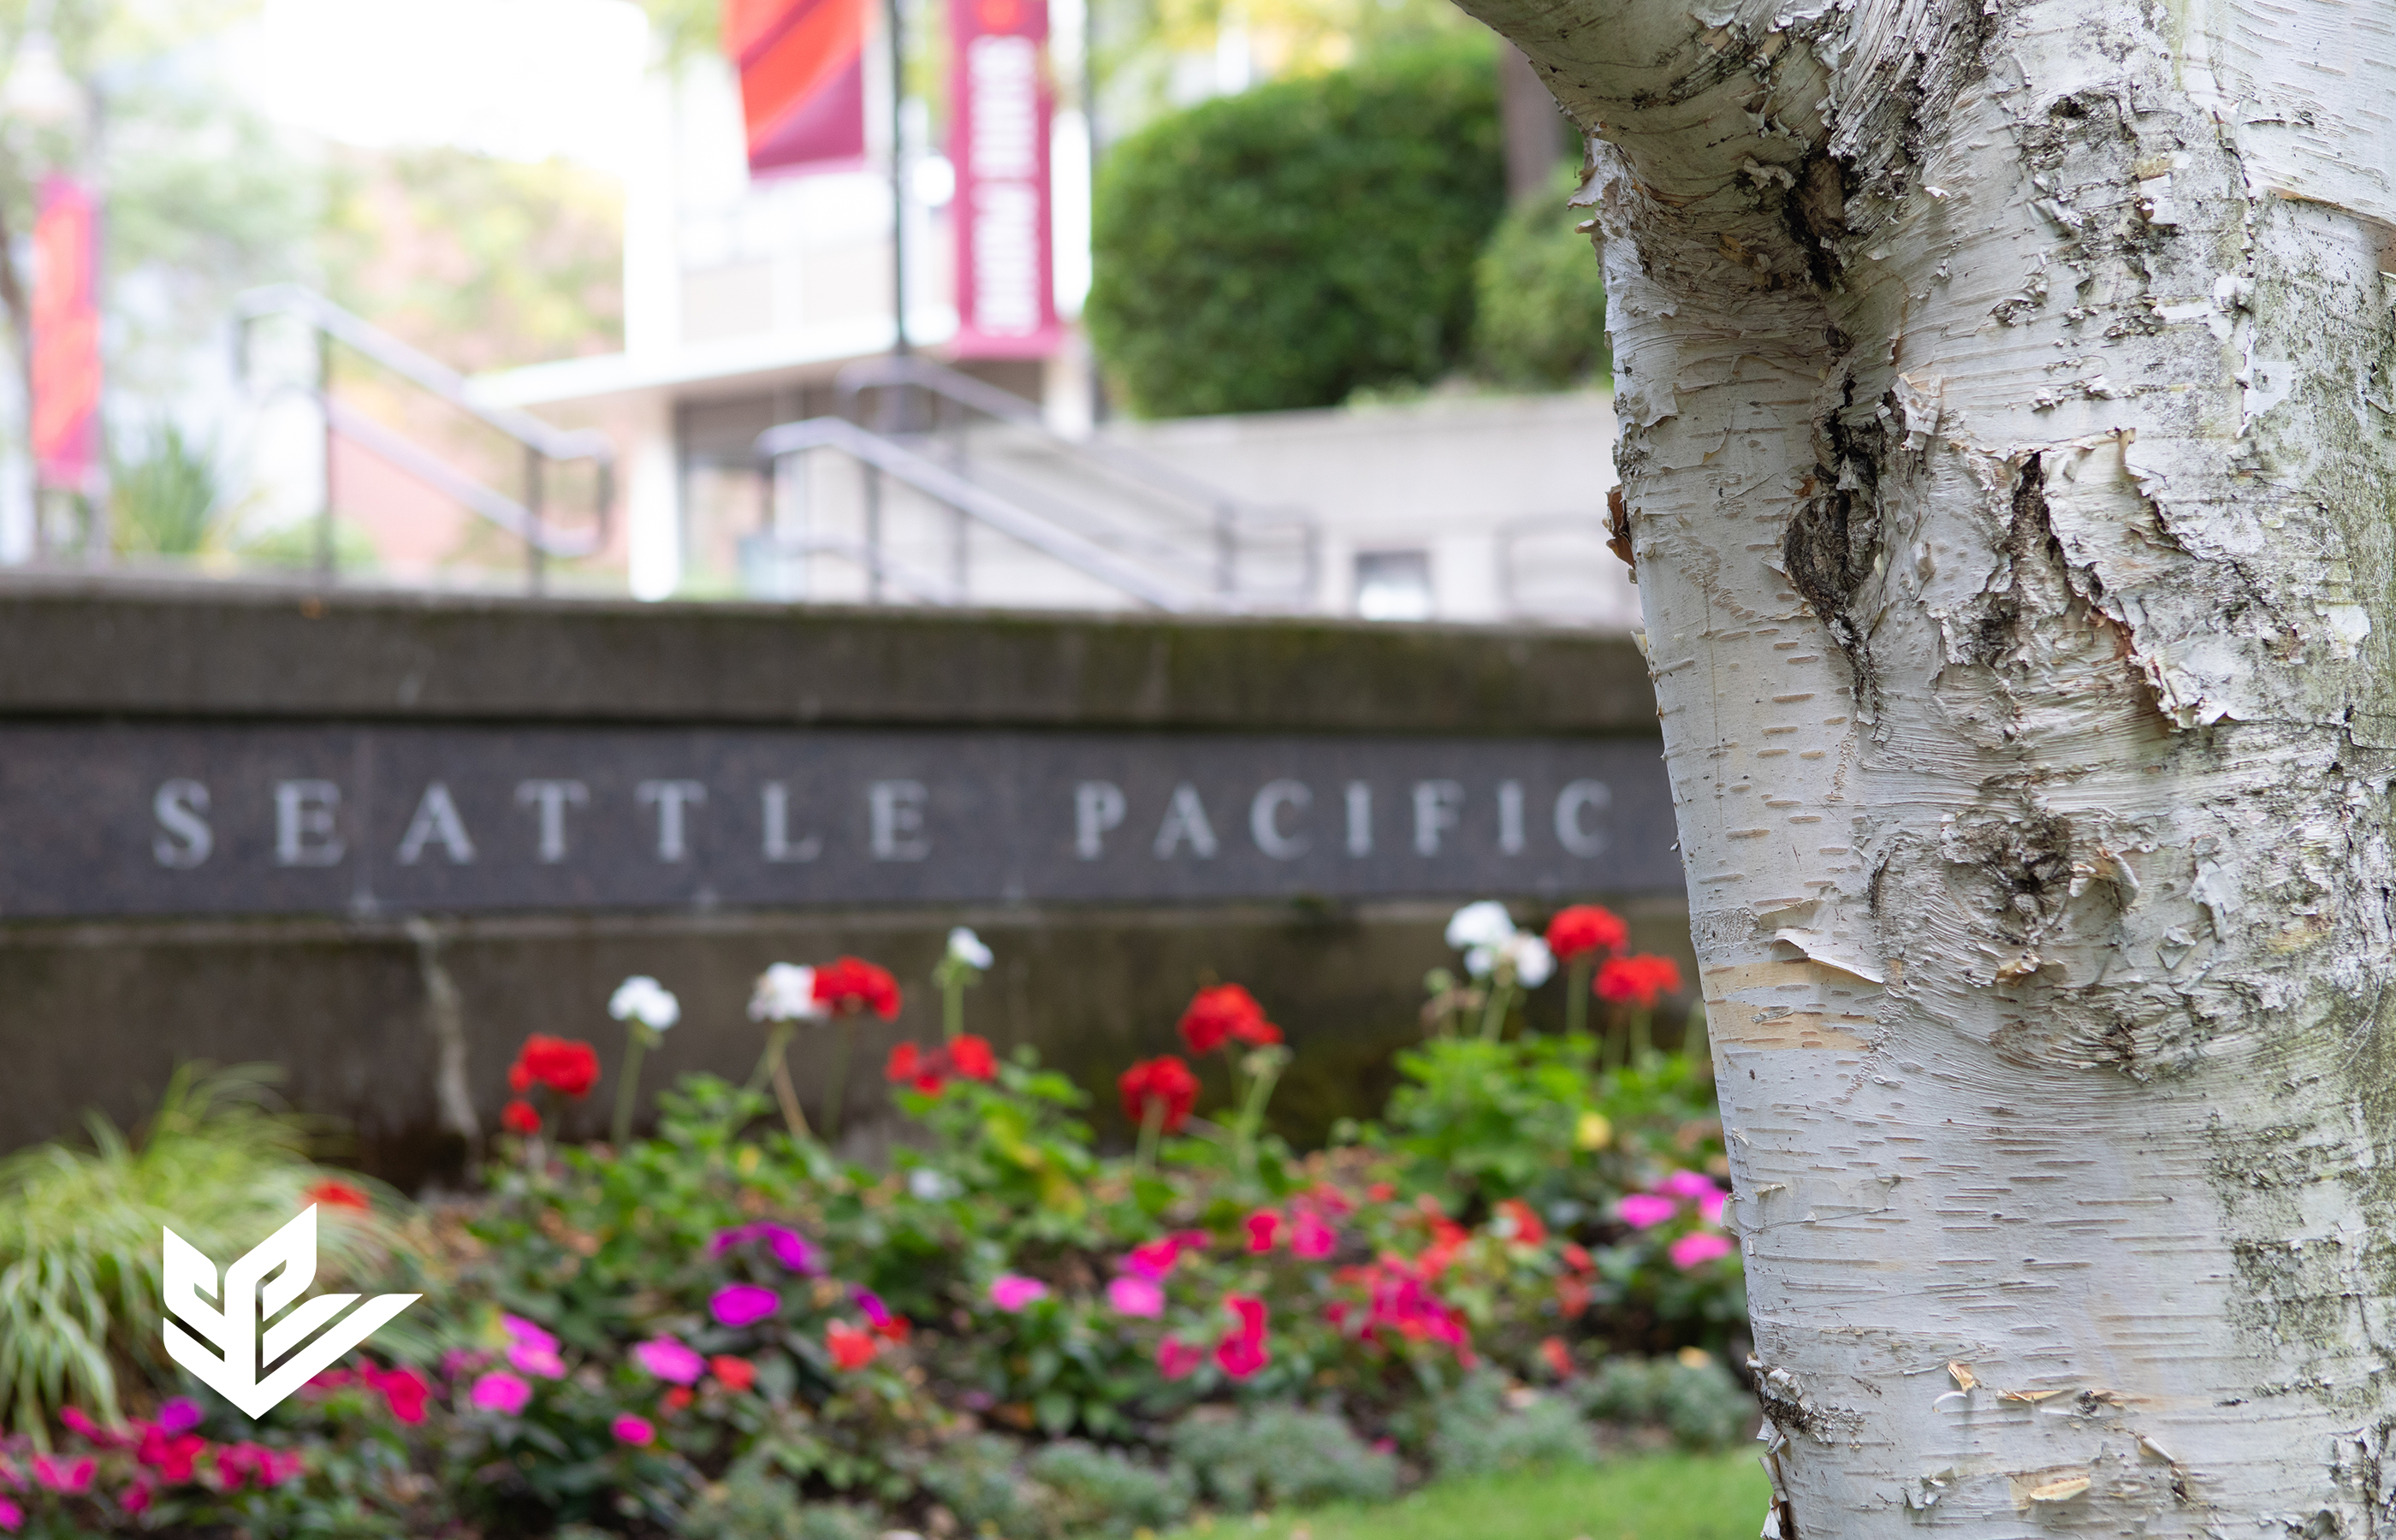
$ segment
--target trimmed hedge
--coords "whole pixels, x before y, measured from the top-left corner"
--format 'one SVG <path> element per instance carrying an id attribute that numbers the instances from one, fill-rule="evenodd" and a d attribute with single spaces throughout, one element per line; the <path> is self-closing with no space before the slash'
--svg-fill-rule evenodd
<path id="1" fill-rule="evenodd" d="M 1520 389 L 1549 390 L 1570 388 L 1602 378 L 1609 368 L 1603 274 L 1590 238 L 1573 228 L 1595 211 L 1567 206 L 1578 177 L 1567 166 L 1545 192 L 1511 211 L 1491 237 L 1477 264 L 1473 350 L 1476 371 L 1498 383 Z"/>
<path id="2" fill-rule="evenodd" d="M 1474 262 L 1505 206 L 1494 59 L 1484 41 L 1390 52 L 1344 71 L 1273 83 L 1164 118 L 1114 148 L 1100 173 L 1094 211 L 1095 279 L 1084 317 L 1112 383 L 1138 414 L 1162 417 L 1336 405 L 1359 387 L 1433 380 L 1462 364 L 1471 333 Z"/>

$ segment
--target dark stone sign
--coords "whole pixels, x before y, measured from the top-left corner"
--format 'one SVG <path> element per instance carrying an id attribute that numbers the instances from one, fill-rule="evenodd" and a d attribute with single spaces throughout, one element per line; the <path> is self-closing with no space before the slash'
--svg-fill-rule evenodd
<path id="1" fill-rule="evenodd" d="M 744 729 L 221 724 L 0 725 L 0 917 L 686 908 L 998 901 L 1092 901 L 1615 893 L 1679 888 L 1669 792 L 1654 739 L 1447 737 L 862 728 Z"/>

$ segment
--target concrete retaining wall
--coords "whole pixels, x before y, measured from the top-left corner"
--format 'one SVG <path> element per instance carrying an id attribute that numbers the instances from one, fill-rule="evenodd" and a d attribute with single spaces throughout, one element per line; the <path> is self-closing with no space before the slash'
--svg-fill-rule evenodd
<path id="1" fill-rule="evenodd" d="M 1390 1047 L 1414 1036 L 1422 972 L 1450 960 L 1438 936 L 1452 899 L 1411 893 L 1335 898 L 1296 893 L 1264 899 L 1201 902 L 840 904 L 729 908 L 699 899 L 647 909 L 298 913 L 232 918 L 92 914 L 36 921 L 0 915 L 0 989 L 11 1053 L 0 1083 L 0 1149 L 71 1130 L 86 1106 L 136 1120 L 180 1059 L 278 1062 L 296 1103 L 349 1123 L 361 1164 L 409 1185 L 458 1173 L 503 1095 L 503 1068 L 529 1030 L 591 1038 L 613 1068 L 621 1039 L 603 1002 L 624 974 L 651 972 L 682 994 L 686 1015 L 644 1078 L 653 1086 L 687 1069 L 745 1075 L 762 1042 L 742 1010 L 751 977 L 768 962 L 858 953 L 892 966 L 911 992 L 900 1020 L 863 1034 L 847 1097 L 871 1144 L 880 1060 L 893 1042 L 938 1030 L 928 971 L 950 924 L 976 924 L 1001 960 L 968 1004 L 971 1022 L 1005 1046 L 1029 1042 L 1098 1088 L 1130 1057 L 1165 1049 L 1179 1005 L 1199 983 L 1236 977 L 1256 988 L 1300 1050 L 1279 1110 L 1298 1135 L 1377 1100 Z M 485 601 L 291 591 L 156 590 L 19 581 L 0 590 L 0 731 L 35 724 L 625 726 L 658 729 L 922 727 L 1203 735 L 1297 733 L 1376 738 L 1653 739 L 1656 721 L 1644 662 L 1630 644 L 1573 633 L 1368 626 Z M 1601 894 L 1632 912 L 1642 945 L 1686 956 L 1685 908 L 1676 891 Z M 801 1046 L 802 1085 L 821 1086 L 830 1039 Z"/>

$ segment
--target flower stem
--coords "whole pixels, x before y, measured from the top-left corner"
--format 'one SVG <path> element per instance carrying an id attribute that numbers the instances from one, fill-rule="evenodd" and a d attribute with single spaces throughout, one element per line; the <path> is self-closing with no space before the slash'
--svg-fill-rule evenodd
<path id="1" fill-rule="evenodd" d="M 747 1090 L 760 1091 L 784 1064 L 787 1047 L 794 1032 L 794 1024 L 788 1021 L 777 1021 L 770 1030 L 765 1049 L 747 1083 Z"/>
<path id="2" fill-rule="evenodd" d="M 619 1156 L 629 1142 L 640 1069 L 646 1044 L 647 1029 L 638 1021 L 628 1022 L 626 1054 L 619 1078 L 611 1129 L 611 1140 Z"/>
<path id="3" fill-rule="evenodd" d="M 1136 1158 L 1137 1170 L 1144 1174 L 1153 1171 L 1166 1111 L 1165 1102 L 1162 1097 L 1151 1095 L 1145 1099 Z"/>
<path id="4" fill-rule="evenodd" d="M 824 1141 L 829 1146 L 837 1143 L 841 1128 L 841 1118 L 846 1082 L 854 1047 L 856 1029 L 853 1016 L 844 1011 L 840 1017 L 838 1044 L 825 1093 L 824 1112 L 825 1127 Z"/>
<path id="5" fill-rule="evenodd" d="M 965 982 L 958 970 L 952 970 L 941 979 L 943 994 L 943 1039 L 953 1042 L 964 1031 L 964 1002 Z"/>
<path id="6" fill-rule="evenodd" d="M 1571 962 L 1567 988 L 1566 1033 L 1576 1036 L 1586 1034 L 1588 1016 L 1588 1003 L 1591 997 L 1594 958 L 1593 953 L 1585 953 Z"/>
<path id="7" fill-rule="evenodd" d="M 1484 1042 L 1497 1042 L 1502 1033 L 1514 989 L 1512 971 L 1501 964 L 1491 976 L 1488 999 L 1481 1028 L 1481 1036 Z"/>
<path id="8" fill-rule="evenodd" d="M 1627 1064 L 1634 1068 L 1650 1053 L 1651 1011 L 1647 1009 L 1639 1009 L 1630 1015 L 1630 1043 L 1626 1057 Z"/>
<path id="9" fill-rule="evenodd" d="M 1235 1162 L 1242 1178 L 1252 1186 L 1257 1179 L 1256 1149 L 1262 1116 L 1287 1055 L 1265 1050 L 1257 1056 L 1263 1061 L 1259 1069 L 1249 1081 L 1233 1130 Z"/>
<path id="10" fill-rule="evenodd" d="M 808 1137 L 808 1124 L 797 1097 L 786 1061 L 778 1055 L 772 1068 L 772 1083 L 788 1128 L 793 1137 Z"/>

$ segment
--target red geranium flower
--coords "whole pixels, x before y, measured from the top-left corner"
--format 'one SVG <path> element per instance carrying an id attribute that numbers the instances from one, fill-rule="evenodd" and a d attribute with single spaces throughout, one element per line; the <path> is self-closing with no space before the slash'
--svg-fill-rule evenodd
<path id="1" fill-rule="evenodd" d="M 1162 1130 L 1169 1134 L 1184 1127 L 1193 1109 L 1201 1084 L 1182 1058 L 1169 1055 L 1134 1064 L 1117 1079 L 1126 1119 L 1144 1127 L 1151 1101 L 1162 1104 Z"/>
<path id="2" fill-rule="evenodd" d="M 599 1061 L 594 1049 L 587 1042 L 535 1034 L 528 1037 L 510 1072 L 510 1086 L 520 1094 L 536 1084 L 544 1085 L 572 1099 L 587 1095 L 600 1078 Z"/>
<path id="3" fill-rule="evenodd" d="M 371 1202 L 366 1193 L 353 1185 L 329 1177 L 308 1188 L 304 1195 L 310 1202 L 317 1205 L 367 1211 L 371 1210 Z"/>
<path id="4" fill-rule="evenodd" d="M 872 1334 L 844 1321 L 834 1321 L 826 1327 L 826 1345 L 839 1370 L 851 1371 L 866 1366 L 877 1356 L 881 1345 Z"/>
<path id="5" fill-rule="evenodd" d="M 1244 986 L 1229 984 L 1198 990 L 1178 1023 L 1178 1029 L 1192 1055 L 1212 1053 L 1232 1041 L 1258 1047 L 1282 1042 L 1282 1030 L 1267 1019 L 1262 1007 Z"/>
<path id="6" fill-rule="evenodd" d="M 539 1134 L 541 1124 L 539 1114 L 528 1102 L 521 1099 L 512 1099 L 503 1108 L 501 1118 L 502 1128 L 509 1133 L 526 1136 Z"/>
<path id="7" fill-rule="evenodd" d="M 756 1373 L 754 1365 L 748 1361 L 729 1355 L 719 1355 L 710 1360 L 710 1367 L 715 1378 L 729 1390 L 735 1392 L 745 1392 L 753 1385 Z"/>
<path id="8" fill-rule="evenodd" d="M 971 1034 L 961 1034 L 945 1047 L 950 1063 L 957 1075 L 967 1080 L 988 1082 L 996 1079 L 997 1062 L 992 1046 L 986 1039 Z"/>
<path id="9" fill-rule="evenodd" d="M 1548 1237 L 1547 1227 L 1528 1203 L 1519 1199 L 1507 1199 L 1497 1205 L 1498 1213 L 1511 1232 L 1505 1237 L 1513 1244 L 1531 1247 L 1541 1245 Z"/>
<path id="10" fill-rule="evenodd" d="M 952 1042 L 926 1051 L 909 1042 L 894 1047 L 885 1065 L 885 1078 L 894 1083 L 904 1083 L 925 1095 L 937 1095 L 952 1077 L 984 1082 L 995 1080 L 998 1067 L 994 1052 L 988 1041 L 971 1034 L 962 1034 Z"/>
<path id="11" fill-rule="evenodd" d="M 1566 964 L 1590 952 L 1619 953 L 1630 942 L 1626 922 L 1604 907 L 1594 905 L 1575 905 L 1556 912 L 1546 932 L 1547 944 L 1557 962 Z"/>
<path id="12" fill-rule="evenodd" d="M 813 997 L 836 1012 L 871 1011 L 881 1019 L 894 1019 L 900 1009 L 900 992 L 891 973 L 880 967 L 853 957 L 844 957 L 814 970 Z"/>
<path id="13" fill-rule="evenodd" d="M 1679 970 L 1672 959 L 1652 954 L 1641 954 L 1609 959 L 1601 965 L 1592 987 L 1597 997 L 1611 1003 L 1634 1003 L 1644 1009 L 1653 1007 L 1663 993 L 1676 992 L 1683 987 Z"/>

